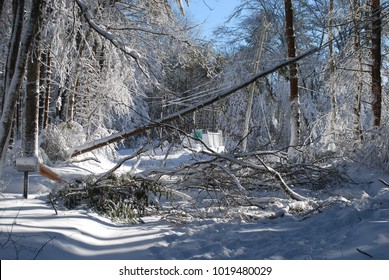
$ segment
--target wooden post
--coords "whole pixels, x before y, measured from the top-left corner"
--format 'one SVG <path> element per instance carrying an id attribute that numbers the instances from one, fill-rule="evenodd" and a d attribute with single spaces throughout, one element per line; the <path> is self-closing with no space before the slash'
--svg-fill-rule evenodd
<path id="1" fill-rule="evenodd" d="M 24 182 L 23 195 L 26 200 L 28 197 L 28 192 L 29 182 L 29 178 L 28 171 L 25 171 L 24 174 Z"/>

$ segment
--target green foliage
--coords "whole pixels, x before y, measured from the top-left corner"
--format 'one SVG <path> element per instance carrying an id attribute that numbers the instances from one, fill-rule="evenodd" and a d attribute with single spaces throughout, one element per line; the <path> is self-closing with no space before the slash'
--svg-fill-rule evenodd
<path id="1" fill-rule="evenodd" d="M 64 188 L 55 193 L 54 199 L 57 203 L 60 202 L 68 209 L 73 209 L 77 207 L 85 207 L 94 211 L 113 220 L 128 223 L 132 223 L 136 222 L 138 217 L 146 215 L 152 211 L 159 208 L 157 197 L 161 198 L 164 194 L 167 199 L 171 195 L 158 183 L 140 178 L 133 177 L 128 174 L 119 175 L 112 173 L 102 178 L 97 178 L 92 176 L 82 181 L 75 181 Z"/>

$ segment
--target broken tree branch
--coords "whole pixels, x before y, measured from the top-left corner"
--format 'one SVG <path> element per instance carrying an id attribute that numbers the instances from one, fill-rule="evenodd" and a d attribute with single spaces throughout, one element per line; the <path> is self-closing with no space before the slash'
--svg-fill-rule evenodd
<path id="1" fill-rule="evenodd" d="M 379 181 L 385 185 L 387 187 L 389 187 L 389 183 L 388 183 L 382 179 L 378 178 L 378 182 Z"/>
<path id="2" fill-rule="evenodd" d="M 274 175 L 274 176 L 280 183 L 281 188 L 282 188 L 287 195 L 291 198 L 298 201 L 306 201 L 307 199 L 303 196 L 300 195 L 292 190 L 286 183 L 282 177 L 279 172 L 268 166 L 267 166 L 263 160 L 257 156 L 256 157 L 267 170 L 269 172 Z"/>
<path id="3" fill-rule="evenodd" d="M 356 248 L 357 251 L 362 254 L 367 256 L 372 259 L 374 258 L 372 255 L 366 252 L 365 252 L 358 248 Z"/>
<path id="4" fill-rule="evenodd" d="M 211 97 L 188 108 L 179 111 L 163 118 L 154 121 L 150 121 L 136 128 L 120 132 L 101 139 L 93 141 L 69 150 L 68 153 L 71 158 L 91 151 L 123 140 L 127 138 L 141 134 L 153 128 L 155 128 L 163 124 L 171 122 L 179 119 L 186 115 L 187 115 L 221 100 L 242 89 L 253 83 L 257 80 L 266 76 L 278 70 L 302 59 L 319 51 L 323 47 L 316 47 L 294 58 L 285 61 L 260 73 L 255 75 L 243 82 L 239 84 L 226 89 L 216 96 Z"/>

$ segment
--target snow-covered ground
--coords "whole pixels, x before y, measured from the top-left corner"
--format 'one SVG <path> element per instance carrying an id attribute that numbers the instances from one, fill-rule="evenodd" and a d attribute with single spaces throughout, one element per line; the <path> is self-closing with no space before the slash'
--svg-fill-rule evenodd
<path id="1" fill-rule="evenodd" d="M 145 224 L 125 225 L 113 222 L 90 211 L 83 209 L 72 210 L 58 209 L 58 216 L 47 200 L 48 192 L 57 185 L 36 173 L 31 173 L 29 199 L 22 199 L 23 175 L 10 168 L 5 176 L 7 187 L 0 196 L 0 259 L 186 259 L 360 259 L 389 259 L 389 189 L 378 178 L 389 182 L 389 174 L 359 166 L 353 166 L 348 173 L 356 183 L 343 186 L 335 186 L 315 193 L 315 198 L 322 206 L 311 213 L 302 215 L 299 210 L 307 207 L 304 202 L 295 202 L 284 199 L 275 199 L 271 207 L 262 211 L 246 209 L 235 209 L 237 218 L 228 220 L 223 218 L 189 219 L 174 218 L 174 216 L 157 215 L 144 218 Z M 109 161 L 97 164 L 92 162 L 55 168 L 66 179 L 89 174 L 89 171 L 102 171 L 114 166 Z M 141 169 L 159 165 L 165 159 L 161 156 L 152 156 L 144 158 L 137 168 Z M 189 153 L 182 151 L 171 155 L 166 164 L 177 165 L 191 158 Z M 136 161 L 131 161 L 122 169 L 129 170 Z"/>

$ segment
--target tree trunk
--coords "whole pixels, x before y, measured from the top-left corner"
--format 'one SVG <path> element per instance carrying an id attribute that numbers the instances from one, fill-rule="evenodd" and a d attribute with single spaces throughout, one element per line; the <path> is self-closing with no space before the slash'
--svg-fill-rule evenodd
<path id="1" fill-rule="evenodd" d="M 335 62 L 334 57 L 333 42 L 334 36 L 333 32 L 334 24 L 334 0 L 330 0 L 329 23 L 328 37 L 329 43 L 329 58 L 330 76 L 330 80 L 331 96 L 332 100 L 331 105 L 332 105 L 331 124 L 331 133 L 336 134 L 335 132 L 337 113 L 337 103 L 336 92 L 335 87 L 336 89 L 335 74 Z M 333 139 L 334 141 L 337 139 Z"/>
<path id="2" fill-rule="evenodd" d="M 292 63 L 289 67 L 290 96 L 291 106 L 290 128 L 291 132 L 290 137 L 290 146 L 288 154 L 291 158 L 295 152 L 295 147 L 299 144 L 300 130 L 300 120 L 299 101 L 298 78 L 297 61 L 296 63 Z M 285 7 L 286 27 L 286 33 L 288 49 L 288 57 L 292 58 L 296 57 L 296 48 L 294 28 L 294 12 L 292 2 L 292 0 L 284 0 Z"/>
<path id="3" fill-rule="evenodd" d="M 26 20 L 26 24 L 21 37 L 20 44 L 16 45 L 14 43 L 13 47 L 18 49 L 14 71 L 5 95 L 3 107 L 3 110 L 0 121 L 0 179 L 2 178 L 7 148 L 7 144 L 10 134 L 11 126 L 15 110 L 15 106 L 18 98 L 20 89 L 22 85 L 27 63 L 28 54 L 32 41 L 33 37 L 36 33 L 36 19 L 40 17 L 40 6 L 43 0 L 32 0 L 31 10 Z M 9 54 L 10 55 L 15 51 L 12 49 Z M 19 12 L 24 12 L 24 8 Z M 20 4 L 18 9 L 21 9 Z"/>
<path id="4" fill-rule="evenodd" d="M 45 111 L 45 93 L 46 89 L 47 71 L 47 63 L 48 59 L 47 54 L 50 51 L 46 50 L 42 50 L 40 59 L 41 63 L 40 62 L 39 77 L 39 131 L 40 131 L 44 129 L 44 123 L 43 123 Z"/>
<path id="5" fill-rule="evenodd" d="M 36 28 L 38 31 L 36 34 L 35 39 L 30 52 L 27 64 L 27 78 L 26 93 L 24 105 L 23 133 L 22 140 L 22 151 L 24 156 L 31 157 L 38 157 L 38 146 L 39 124 L 39 113 L 40 77 L 41 79 L 40 73 L 41 67 L 39 61 L 41 54 L 41 38 L 39 30 L 42 26 L 43 18 L 42 13 L 37 20 L 37 24 Z"/>
<path id="6" fill-rule="evenodd" d="M 4 110 L 4 106 L 6 95 L 16 68 L 16 62 L 18 55 L 19 46 L 23 27 L 23 21 L 25 1 L 23 0 L 19 1 L 15 0 L 12 2 L 13 14 L 13 22 L 11 38 L 9 46 L 9 51 L 6 64 L 4 80 L 4 93 L 2 97 L 2 106 L 1 111 Z"/>
<path id="7" fill-rule="evenodd" d="M 372 0 L 372 19 L 373 17 L 372 26 L 372 58 L 373 62 L 372 69 L 372 86 L 373 102 L 372 106 L 373 116 L 373 126 L 379 127 L 381 123 L 381 112 L 382 100 L 381 67 L 382 63 L 381 50 L 381 31 L 382 25 L 380 8 L 381 10 L 380 0 Z"/>
<path id="8" fill-rule="evenodd" d="M 25 103 L 23 126 L 22 147 L 23 155 L 29 157 L 34 156 L 38 157 L 38 119 L 39 97 L 39 75 L 40 71 L 39 62 L 39 47 L 36 43 L 33 51 L 30 52 L 30 54 L 27 65 L 27 81 Z"/>
<path id="9" fill-rule="evenodd" d="M 255 83 L 254 83 L 250 85 L 248 95 L 247 107 L 243 132 L 242 149 L 244 152 L 247 151 L 248 136 L 253 105 L 255 88 Z M 254 74 L 258 74 L 259 68 L 261 57 L 263 45 L 266 37 L 267 27 L 265 26 L 262 32 L 260 40 L 258 43 L 257 50 L 254 67 Z M 265 24 L 266 26 L 266 22 L 265 20 Z"/>
<path id="10" fill-rule="evenodd" d="M 4 5 L 4 0 L 0 0 L 0 17 L 1 17 Z"/>
<path id="11" fill-rule="evenodd" d="M 43 127 L 41 128 L 45 129 L 49 123 L 49 108 L 50 102 L 51 82 L 51 64 L 52 58 L 49 49 L 47 56 L 47 61 L 45 81 L 45 94 L 44 99 L 43 118 Z"/>
<path id="12" fill-rule="evenodd" d="M 357 64 L 358 70 L 356 73 L 356 80 L 355 82 L 357 86 L 354 95 L 354 102 L 353 106 L 354 118 L 353 122 L 354 130 L 354 136 L 355 144 L 363 140 L 361 121 L 362 96 L 363 86 L 363 64 L 362 66 L 363 61 L 362 56 L 361 41 L 360 20 L 361 6 L 359 0 L 354 0 L 353 5 L 353 10 L 352 15 L 355 29 L 354 40 L 353 45 L 354 43 L 354 51 L 357 58 Z"/>

